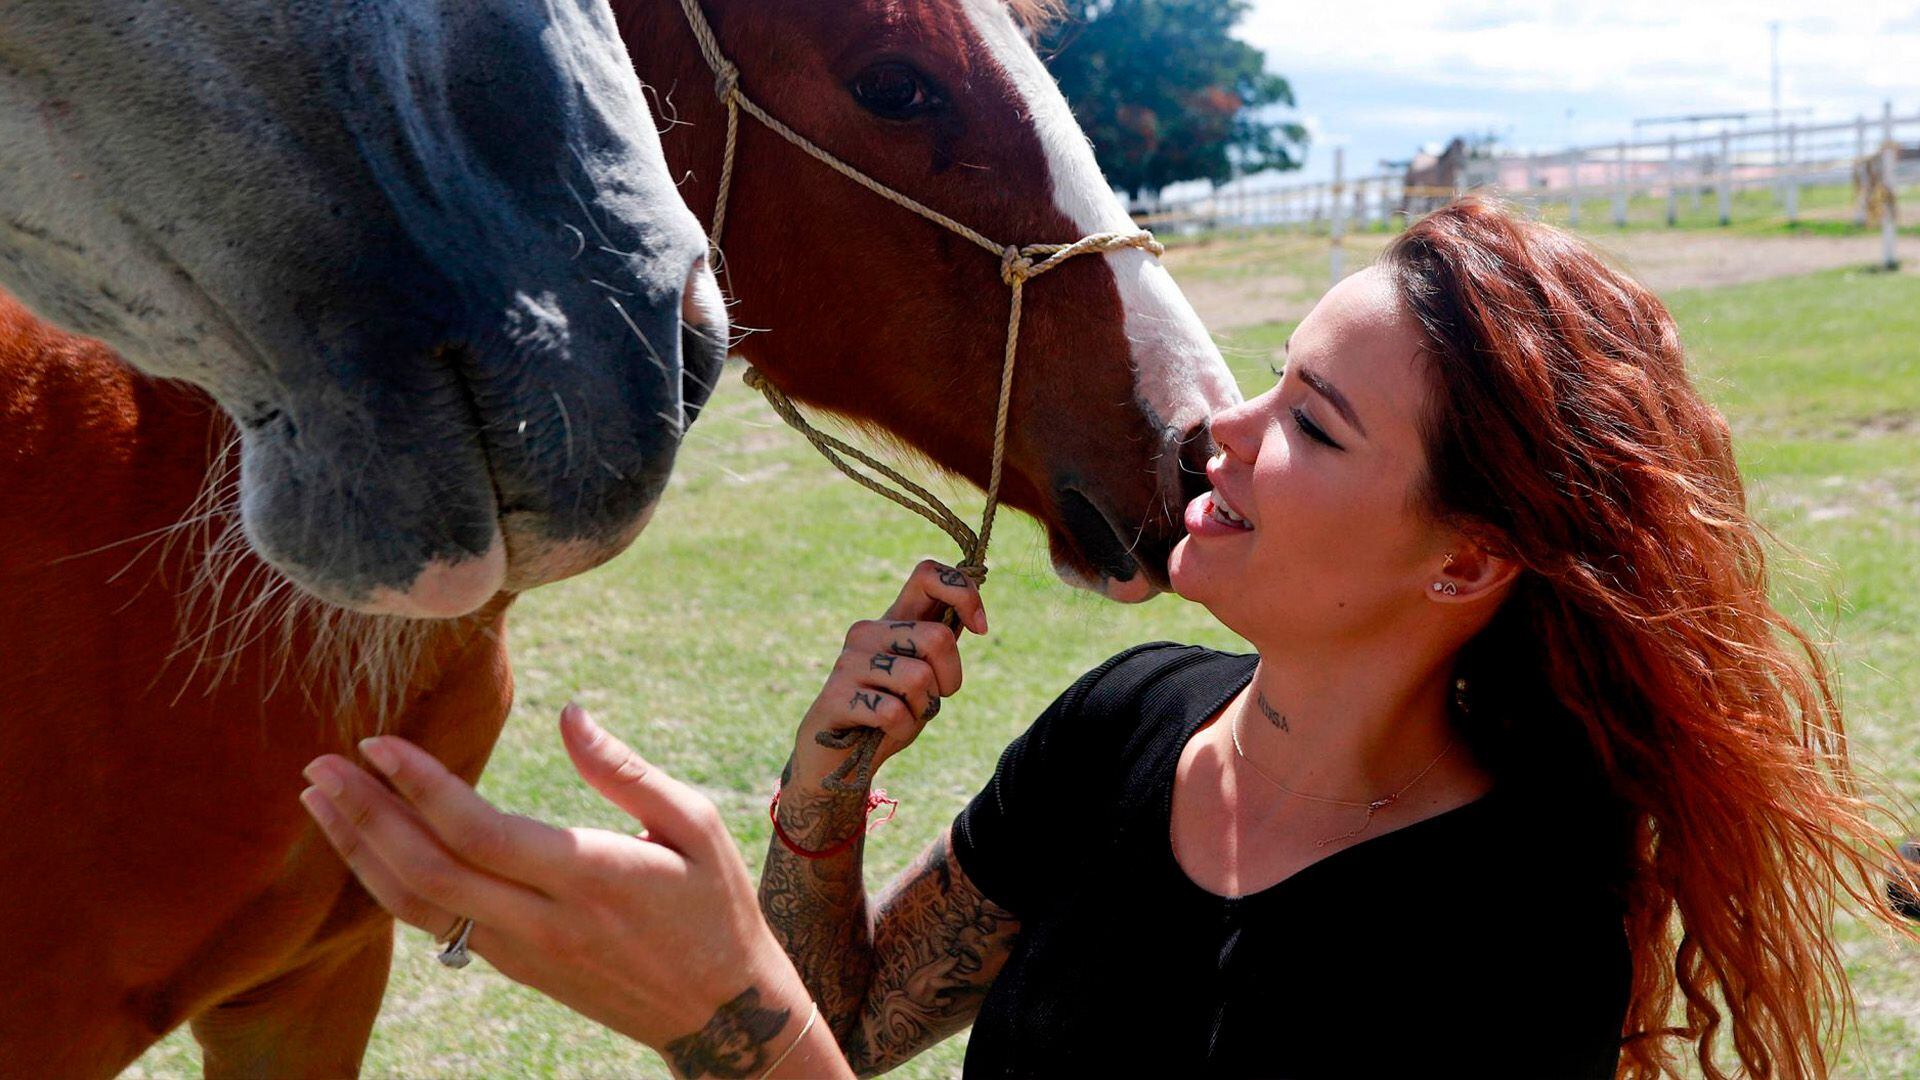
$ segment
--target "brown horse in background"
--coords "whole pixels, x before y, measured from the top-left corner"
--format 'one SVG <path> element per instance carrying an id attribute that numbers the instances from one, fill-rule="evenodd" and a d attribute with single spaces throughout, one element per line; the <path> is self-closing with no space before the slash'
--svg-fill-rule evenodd
<path id="1" fill-rule="evenodd" d="M 102 346 L 52 329 L 12 303 L 0 303 L 0 411 L 13 435 L 0 458 L 0 590 L 10 607 L 0 635 L 0 861 L 9 877 L 0 911 L 11 945 L 0 953 L 0 1062 L 41 1075 L 102 1075 L 120 1069 L 171 1027 L 191 1019 L 210 1074 L 311 1075 L 355 1070 L 386 980 L 393 925 L 361 892 L 297 807 L 301 765 L 379 726 L 420 743 L 471 782 L 481 772 L 512 698 L 504 619 L 516 582 L 470 614 L 443 620 L 373 620 L 303 604 L 281 609 L 285 580 L 234 532 L 232 420 L 201 392 L 135 375 Z M 727 1 L 708 8 L 749 89 L 813 139 L 940 211 L 1015 241 L 1066 240 L 1128 223 L 1055 89 L 1000 0 Z M 1007 294 L 993 261 L 752 129 L 744 131 L 724 264 L 740 324 L 762 328 L 740 350 L 795 397 L 896 433 L 938 463 L 978 482 L 985 475 Z M 1161 584 L 1182 501 L 1182 454 L 1204 456 L 1193 433 L 1234 391 L 1215 350 L 1163 271 L 1144 254 L 1127 252 L 1062 267 L 1030 295 L 1008 450 L 1007 500 L 1044 521 L 1062 574 L 1122 599 L 1143 599 Z M 697 211 L 710 209 L 723 132 L 707 74 L 673 0 L 634 0 L 615 10 L 637 68 L 664 100 L 666 159 Z M 590 250 L 607 211 L 592 203 L 569 250 Z M 926 92 L 940 108 L 887 116 Z M 594 445 L 576 431 L 563 444 L 584 457 Z"/>

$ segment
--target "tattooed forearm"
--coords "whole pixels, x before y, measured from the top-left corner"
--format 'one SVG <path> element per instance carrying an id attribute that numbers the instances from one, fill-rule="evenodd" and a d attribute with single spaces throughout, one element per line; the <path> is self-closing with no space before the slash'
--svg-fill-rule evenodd
<path id="1" fill-rule="evenodd" d="M 671 1041 L 663 1049 L 679 1074 L 685 1077 L 741 1078 L 758 1076 L 769 1067 L 769 1044 L 786 1026 L 791 1016 L 791 1010 L 763 1008 L 758 988 L 751 987 L 721 1006 L 701 1030 Z"/>
<path id="2" fill-rule="evenodd" d="M 1263 692 L 1256 689 L 1255 704 L 1268 721 L 1281 730 L 1290 733 L 1290 725 L 1287 717 L 1274 709 L 1265 697 Z"/>
<path id="3" fill-rule="evenodd" d="M 843 1044 L 856 1024 L 872 970 L 872 946 L 867 901 L 860 869 L 864 843 L 856 842 L 848 852 L 815 861 L 794 854 L 775 837 L 770 844 L 759 888 L 760 907 L 777 939 L 792 960 L 830 1029 Z M 781 829 L 800 847 L 821 851 L 865 829 L 866 792 L 844 793 L 784 789 L 778 811 Z"/>
<path id="4" fill-rule="evenodd" d="M 1012 915 L 984 897 L 951 860 L 951 834 L 943 834 L 879 901 L 874 931 L 874 968 L 857 1039 L 842 1042 L 850 1064 L 861 1075 L 888 1070 L 968 1025 L 977 1014 L 982 1000 L 1009 955 L 1019 925 Z"/>

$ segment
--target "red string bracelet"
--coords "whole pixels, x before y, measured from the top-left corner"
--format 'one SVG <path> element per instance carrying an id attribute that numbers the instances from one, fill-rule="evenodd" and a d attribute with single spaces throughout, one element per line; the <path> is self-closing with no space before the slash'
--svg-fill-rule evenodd
<path id="1" fill-rule="evenodd" d="M 870 815 L 875 809 L 884 804 L 888 806 L 888 812 L 884 817 L 866 823 L 864 827 L 842 840 L 827 848 L 816 851 L 803 848 L 792 839 L 780 825 L 777 814 L 781 790 L 777 785 L 768 809 L 775 835 L 786 848 L 796 855 L 812 860 L 820 860 L 834 857 L 847 851 L 861 838 L 891 820 L 899 805 L 898 800 L 889 797 L 884 790 L 875 790 L 869 793 L 864 815 Z"/>

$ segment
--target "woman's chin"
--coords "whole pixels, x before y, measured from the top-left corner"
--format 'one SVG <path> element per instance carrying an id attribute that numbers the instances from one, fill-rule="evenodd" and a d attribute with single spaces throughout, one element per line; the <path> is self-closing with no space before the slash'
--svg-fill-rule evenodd
<path id="1" fill-rule="evenodd" d="M 1191 536 L 1177 542 L 1169 554 L 1168 567 L 1169 586 L 1174 593 L 1190 601 L 1203 602 L 1207 576 L 1202 565 L 1203 561 L 1195 556 Z"/>

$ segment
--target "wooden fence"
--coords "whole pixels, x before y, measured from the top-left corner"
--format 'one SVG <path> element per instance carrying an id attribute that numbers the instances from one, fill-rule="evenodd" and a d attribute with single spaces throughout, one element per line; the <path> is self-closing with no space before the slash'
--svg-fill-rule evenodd
<path id="1" fill-rule="evenodd" d="M 1898 266 L 1898 190 L 1920 186 L 1920 112 L 1901 117 L 1888 102 L 1878 118 L 1736 129 L 1576 147 L 1545 153 L 1504 154 L 1467 159 L 1451 187 L 1409 186 L 1401 173 L 1347 174 L 1342 149 L 1335 147 L 1332 178 L 1304 184 L 1265 174 L 1236 181 L 1197 197 L 1159 204 L 1135 216 L 1143 226 L 1168 235 L 1223 230 L 1290 229 L 1325 233 L 1330 239 L 1330 270 L 1335 281 L 1345 272 L 1340 237 L 1354 229 L 1390 227 L 1468 190 L 1490 190 L 1538 214 L 1549 206 L 1563 207 L 1568 223 L 1628 225 L 1635 214 L 1662 213 L 1668 227 L 1709 212 L 1724 226 L 1734 221 L 1739 192 L 1770 191 L 1771 213 L 1793 224 L 1802 220 L 1801 197 L 1805 188 L 1853 185 L 1852 222 L 1879 227 L 1882 264 Z M 1920 209 L 1908 207 L 1907 220 L 1920 220 Z"/>

